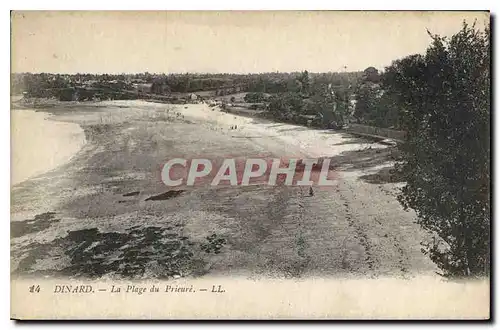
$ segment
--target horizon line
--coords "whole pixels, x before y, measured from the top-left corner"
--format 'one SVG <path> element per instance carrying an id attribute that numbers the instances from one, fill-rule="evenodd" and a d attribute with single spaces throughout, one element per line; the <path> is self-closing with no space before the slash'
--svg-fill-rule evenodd
<path id="1" fill-rule="evenodd" d="M 83 75 L 87 74 L 96 75 L 131 75 L 140 74 L 161 75 L 248 75 L 271 74 L 282 74 L 301 73 L 306 71 L 310 74 L 338 73 L 340 74 L 351 73 L 357 73 L 362 72 L 367 69 L 362 70 L 346 71 L 311 71 L 307 70 L 289 71 L 272 71 L 250 72 L 202 72 L 198 71 L 182 72 L 151 72 L 147 71 L 131 72 L 71 72 L 73 73 L 65 72 L 48 72 L 44 71 L 34 72 L 27 71 L 17 72 L 11 72 L 11 74 L 48 74 L 71 75 L 76 75 L 78 74 Z M 383 69 L 380 69 L 373 66 L 370 66 L 366 68 L 374 67 L 379 71 L 383 71 Z"/>

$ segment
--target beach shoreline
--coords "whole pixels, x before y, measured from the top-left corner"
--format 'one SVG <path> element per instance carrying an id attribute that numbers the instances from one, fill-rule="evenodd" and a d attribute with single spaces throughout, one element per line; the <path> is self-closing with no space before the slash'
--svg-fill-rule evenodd
<path id="1" fill-rule="evenodd" d="M 11 111 L 11 187 L 37 176 L 52 170 L 70 161 L 73 156 L 85 145 L 86 141 L 84 131 L 78 124 L 52 120 L 50 114 L 29 109 L 17 109 Z"/>

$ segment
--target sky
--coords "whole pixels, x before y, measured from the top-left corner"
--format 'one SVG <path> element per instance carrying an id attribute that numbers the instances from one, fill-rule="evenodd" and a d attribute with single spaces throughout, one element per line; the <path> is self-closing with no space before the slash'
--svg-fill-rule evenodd
<path id="1" fill-rule="evenodd" d="M 224 11 L 220 12 L 180 11 L 85 11 L 75 12 L 53 11 L 14 11 L 11 15 L 11 72 L 94 73 L 135 73 L 139 72 L 166 73 L 201 72 L 213 73 L 286 72 L 307 70 L 311 72 L 345 71 L 359 71 L 371 66 L 382 69 L 396 59 L 412 54 L 424 52 L 431 40 L 426 31 L 441 35 L 451 36 L 459 30 L 464 20 L 471 23 L 476 19 L 480 29 L 489 23 L 489 12 L 396 12 L 280 11 Z"/>

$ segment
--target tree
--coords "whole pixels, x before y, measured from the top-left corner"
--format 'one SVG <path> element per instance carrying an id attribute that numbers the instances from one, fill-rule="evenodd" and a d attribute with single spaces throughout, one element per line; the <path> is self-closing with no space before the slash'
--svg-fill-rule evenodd
<path id="1" fill-rule="evenodd" d="M 365 81 L 369 81 L 374 83 L 378 83 L 380 81 L 380 77 L 379 73 L 377 69 L 373 67 L 369 67 L 363 71 L 363 78 Z"/>
<path id="2" fill-rule="evenodd" d="M 379 85 L 367 82 L 359 85 L 357 89 L 356 96 L 356 101 L 355 109 L 353 114 L 356 119 L 358 123 L 369 123 L 369 117 L 372 116 L 371 112 L 376 111 L 377 106 L 378 98 L 381 92 Z"/>
<path id="3" fill-rule="evenodd" d="M 277 94 L 270 97 L 269 102 L 268 109 L 273 118 L 280 120 L 293 120 L 298 116 L 303 114 L 306 109 L 303 101 L 299 94 L 290 92 L 290 93 Z"/>
<path id="4" fill-rule="evenodd" d="M 266 99 L 265 95 L 263 93 L 257 92 L 259 93 L 247 93 L 244 98 L 244 101 L 248 103 L 259 103 L 265 101 Z"/>
<path id="5" fill-rule="evenodd" d="M 310 83 L 309 74 L 307 70 L 303 71 L 298 79 L 297 79 L 300 83 L 300 92 L 305 95 L 309 95 L 310 89 Z"/>
<path id="6" fill-rule="evenodd" d="M 407 133 L 407 140 L 401 147 L 403 161 L 397 165 L 407 183 L 398 198 L 404 207 L 414 209 L 418 217 L 417 222 L 425 229 L 437 235 L 435 242 L 424 245 L 423 252 L 428 254 L 442 271 L 444 276 L 477 276 L 489 274 L 490 264 L 489 255 L 490 239 L 490 131 L 490 33 L 488 27 L 484 32 L 476 29 L 475 24 L 471 27 L 464 22 L 462 29 L 450 39 L 431 34 L 432 43 L 424 56 L 412 56 L 396 62 L 386 70 L 385 83 L 389 93 L 398 96 L 397 102 L 401 109 L 401 124 Z"/>
<path id="7" fill-rule="evenodd" d="M 292 79 L 287 82 L 287 92 L 299 93 L 302 89 L 302 83 L 297 79 Z"/>

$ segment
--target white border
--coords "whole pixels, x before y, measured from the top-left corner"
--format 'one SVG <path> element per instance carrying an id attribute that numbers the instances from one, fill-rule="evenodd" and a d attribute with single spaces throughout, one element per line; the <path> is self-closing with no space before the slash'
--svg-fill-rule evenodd
<path id="1" fill-rule="evenodd" d="M 170 1 L 152 0 L 146 2 L 134 1 L 106 2 L 98 0 L 88 0 L 79 2 L 47 0 L 42 2 L 34 0 L 22 0 L 14 3 L 11 9 L 22 10 L 119 10 L 240 10 L 486 10 L 492 8 L 494 2 L 485 0 L 467 1 L 443 1 L 421 0 L 413 2 L 397 1 L 390 1 L 379 2 L 364 0 L 334 1 L 320 0 L 299 1 L 295 0 L 283 1 L 256 0 L 248 1 L 239 1 L 217 0 L 208 1 L 200 0 L 189 0 L 174 2 Z"/>

